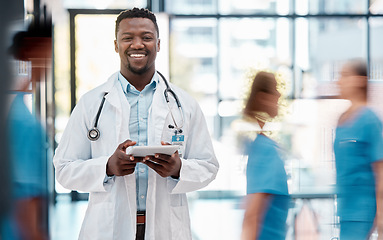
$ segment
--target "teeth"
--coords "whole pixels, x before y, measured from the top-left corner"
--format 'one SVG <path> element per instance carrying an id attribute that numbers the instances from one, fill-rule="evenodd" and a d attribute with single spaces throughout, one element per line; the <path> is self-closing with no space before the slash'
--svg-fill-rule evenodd
<path id="1" fill-rule="evenodd" d="M 136 58 L 143 57 L 146 55 L 142 54 L 130 54 L 130 56 Z"/>

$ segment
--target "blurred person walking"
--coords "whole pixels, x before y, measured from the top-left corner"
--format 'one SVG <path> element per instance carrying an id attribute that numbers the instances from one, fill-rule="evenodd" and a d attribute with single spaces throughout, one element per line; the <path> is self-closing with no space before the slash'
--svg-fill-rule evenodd
<path id="1" fill-rule="evenodd" d="M 375 219 L 378 229 L 379 239 L 383 239 L 383 150 L 382 124 L 381 121 L 371 108 L 367 106 L 368 69 L 366 63 L 361 60 L 357 59 L 348 61 L 342 68 L 338 82 L 340 93 L 340 98 L 346 99 L 350 101 L 351 105 L 339 118 L 336 130 L 336 135 L 334 143 L 334 149 L 336 164 L 336 174 L 338 215 L 340 218 L 340 240 L 358 240 L 369 239 L 372 231 Z"/>
<path id="2" fill-rule="evenodd" d="M 6 93 L 9 87 L 9 83 L 11 80 L 11 74 L 10 67 L 8 63 L 9 57 L 7 53 L 7 39 L 9 26 L 15 19 L 22 18 L 17 10 L 18 10 L 19 2 L 15 1 L 8 2 L 4 1 L 0 1 L 0 70 L 1 74 L 0 79 L 1 83 L 0 94 L 0 129 L 6 129 L 6 100 L 7 98 Z M 10 194 L 11 190 L 10 161 L 9 156 L 9 150 L 7 136 L 4 134 L 0 134 L 0 166 L 1 164 L 0 173 L 0 181 L 2 185 L 0 192 L 0 226 L 2 226 L 2 222 L 8 213 L 11 205 L 11 198 Z M 0 231 L 0 240 L 1 238 L 1 229 Z"/>
<path id="3" fill-rule="evenodd" d="M 267 121 L 277 116 L 278 112 L 278 100 L 281 95 L 277 90 L 277 82 L 273 73 L 259 72 L 255 77 L 252 85 L 250 94 L 244 110 L 244 119 L 258 124 L 261 131 L 251 143 L 247 146 L 248 160 L 246 173 L 247 181 L 247 195 L 245 201 L 245 211 L 242 228 L 241 240 L 280 240 L 285 239 L 286 231 L 286 222 L 290 199 L 288 192 L 286 172 L 284 168 L 284 162 L 281 157 L 277 143 L 262 133 L 262 131 Z"/>
<path id="4" fill-rule="evenodd" d="M 1 232 L 2 240 L 44 240 L 49 238 L 48 233 L 48 194 L 46 148 L 46 134 L 40 122 L 26 105 L 24 96 L 27 94 L 32 94 L 31 84 L 35 84 L 41 80 L 46 67 L 49 67 L 51 55 L 51 22 L 43 23 L 33 21 L 29 26 L 27 30 L 16 33 L 13 39 L 13 43 L 9 50 L 19 67 L 24 66 L 25 76 L 12 79 L 11 90 L 7 96 L 9 104 L 8 109 L 6 134 L 10 153 L 12 190 L 11 194 L 13 202 L 9 215 L 1 226 Z"/>

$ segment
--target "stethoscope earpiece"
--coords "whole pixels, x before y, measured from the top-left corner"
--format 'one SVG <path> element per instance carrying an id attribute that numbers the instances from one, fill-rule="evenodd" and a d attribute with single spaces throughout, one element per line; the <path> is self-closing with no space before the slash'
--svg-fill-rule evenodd
<path id="1" fill-rule="evenodd" d="M 176 134 L 184 132 L 181 130 L 183 129 L 178 128 L 176 128 L 175 132 Z M 173 125 L 169 124 L 168 127 L 169 129 L 173 129 L 176 127 Z"/>

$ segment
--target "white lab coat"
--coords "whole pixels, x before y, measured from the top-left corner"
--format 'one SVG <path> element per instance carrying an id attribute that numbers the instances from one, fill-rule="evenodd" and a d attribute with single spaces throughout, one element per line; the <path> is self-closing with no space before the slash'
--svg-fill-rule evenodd
<path id="1" fill-rule="evenodd" d="M 136 184 L 135 174 L 117 177 L 104 184 L 104 179 L 106 175 L 106 163 L 119 144 L 130 138 L 129 129 L 130 106 L 118 81 L 118 73 L 114 73 L 107 82 L 89 92 L 82 97 L 73 111 L 53 159 L 57 181 L 64 187 L 68 189 L 89 192 L 89 203 L 78 239 L 95 240 L 134 240 L 136 232 Z M 145 239 L 152 240 L 187 240 L 192 238 L 186 192 L 198 190 L 208 185 L 216 176 L 219 166 L 213 150 L 211 141 L 204 117 L 196 101 L 183 91 L 175 86 L 170 86 L 177 95 L 183 108 L 185 122 L 182 129 L 185 137 L 180 175 L 179 180 L 175 180 L 170 177 L 164 178 L 149 168 L 148 185 L 146 208 L 146 226 Z M 149 111 L 148 124 L 148 145 L 160 145 L 162 136 L 171 135 L 168 125 L 173 123 L 170 117 L 169 110 L 164 97 L 165 84 L 161 78 L 153 97 L 152 105 Z M 98 124 L 101 135 L 97 141 L 90 141 L 87 137 L 87 133 L 94 125 L 95 118 L 103 95 L 107 91 L 106 100 Z M 179 112 L 175 106 L 172 112 L 180 122 Z M 171 105 L 176 105 L 170 95 Z"/>

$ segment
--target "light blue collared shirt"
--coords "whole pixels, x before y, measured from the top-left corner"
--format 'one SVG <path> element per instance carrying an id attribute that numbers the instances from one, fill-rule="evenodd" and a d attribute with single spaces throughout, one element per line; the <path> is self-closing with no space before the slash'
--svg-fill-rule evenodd
<path id="1" fill-rule="evenodd" d="M 131 107 L 130 112 L 129 130 L 130 134 L 130 139 L 137 142 L 136 145 L 141 146 L 147 146 L 148 134 L 147 130 L 148 128 L 148 121 L 149 109 L 152 103 L 154 93 L 157 86 L 158 80 L 155 73 L 150 83 L 140 92 L 133 85 L 129 83 L 123 75 L 120 72 L 118 78 L 120 82 L 125 95 Z M 137 210 L 142 211 L 146 210 L 146 203 L 148 183 L 148 168 L 145 164 L 137 163 L 135 170 L 136 180 Z"/>

